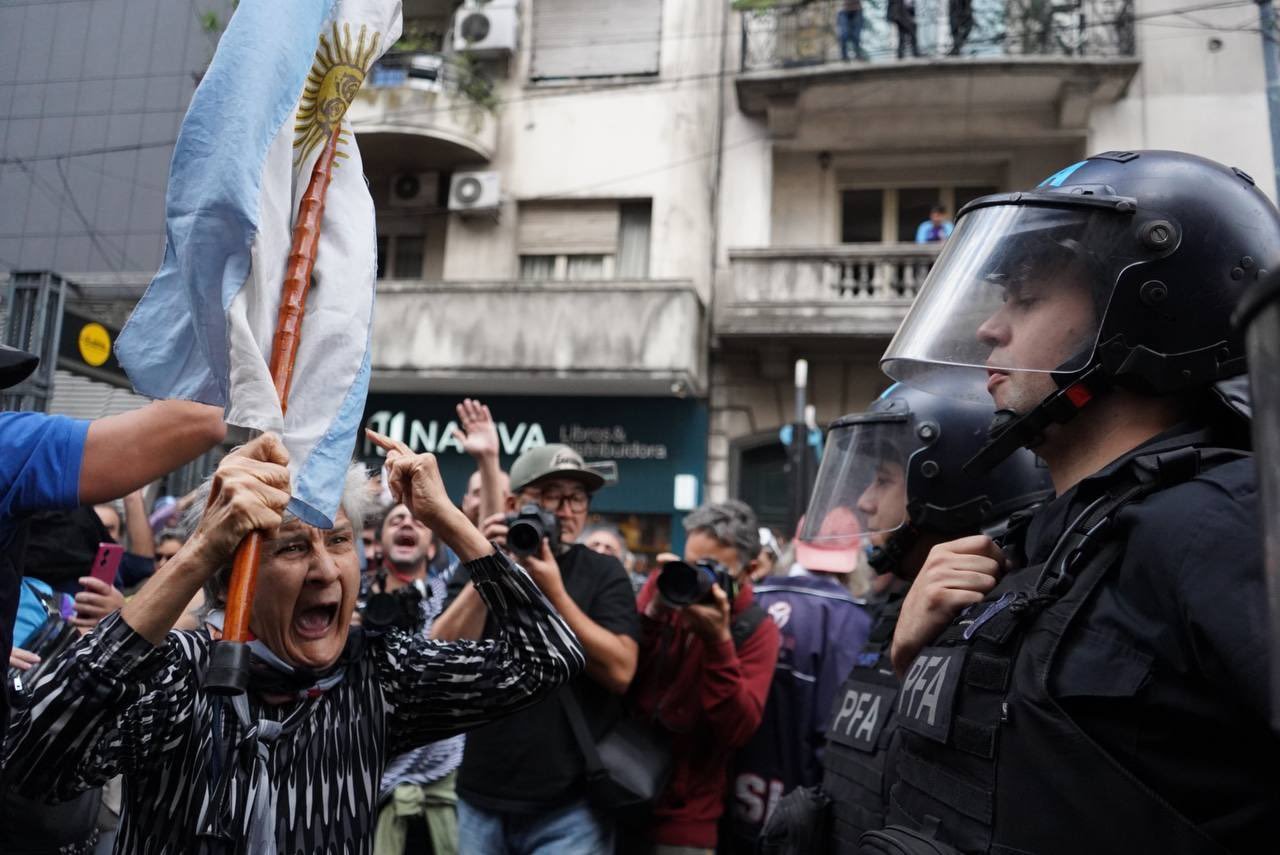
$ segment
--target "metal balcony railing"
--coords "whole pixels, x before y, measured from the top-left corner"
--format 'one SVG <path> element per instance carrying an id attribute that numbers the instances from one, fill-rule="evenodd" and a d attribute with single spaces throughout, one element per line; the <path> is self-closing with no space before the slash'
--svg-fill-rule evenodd
<path id="1" fill-rule="evenodd" d="M 963 56 L 997 58 L 1007 56 L 1110 58 L 1134 55 L 1134 0 L 914 0 L 914 17 L 917 48 L 923 57 Z M 798 0 L 742 12 L 742 72 L 843 62 L 836 15 L 844 8 L 844 0 Z M 863 0 L 862 49 L 871 63 L 897 62 L 900 40 L 899 28 L 886 14 L 892 0 Z M 853 47 L 846 44 L 846 53 L 853 60 Z M 896 18 L 901 5 L 893 1 Z"/>

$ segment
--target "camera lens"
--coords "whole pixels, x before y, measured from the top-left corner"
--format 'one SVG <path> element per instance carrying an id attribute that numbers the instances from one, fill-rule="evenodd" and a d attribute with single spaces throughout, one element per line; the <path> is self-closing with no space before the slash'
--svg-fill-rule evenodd
<path id="1" fill-rule="evenodd" d="M 385 593 L 375 593 L 369 597 L 362 614 L 362 620 L 365 626 L 371 629 L 386 629 L 396 624 L 401 612 L 401 608 L 394 595 Z"/>
<path id="2" fill-rule="evenodd" d="M 521 555 L 531 555 L 540 551 L 540 545 L 543 535 L 541 528 L 534 522 L 527 520 L 517 520 L 511 524 L 507 536 L 507 542 L 512 552 Z"/>
<path id="3" fill-rule="evenodd" d="M 660 595 L 668 605 L 675 607 L 684 607 L 701 601 L 708 593 L 713 582 L 711 574 L 702 569 L 683 562 L 674 561 L 664 564 L 656 584 Z"/>

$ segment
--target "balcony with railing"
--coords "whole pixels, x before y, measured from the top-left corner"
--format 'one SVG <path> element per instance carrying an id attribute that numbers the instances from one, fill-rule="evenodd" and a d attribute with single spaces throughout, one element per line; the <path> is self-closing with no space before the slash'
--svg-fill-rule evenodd
<path id="1" fill-rule="evenodd" d="M 552 393 L 572 390 L 577 394 L 699 394 L 705 391 L 704 305 L 691 281 L 679 280 L 427 282 L 419 280 L 384 280 L 379 283 L 373 337 L 373 384 L 379 389 L 389 391 L 430 380 L 433 390 L 468 392 L 478 389 L 503 393 Z"/>
<path id="2" fill-rule="evenodd" d="M 713 334 L 722 337 L 798 336 L 825 335 L 852 336 L 889 336 L 896 330 L 937 257 L 942 244 L 866 244 L 834 247 L 746 249 L 730 250 L 730 274 L 719 281 L 713 313 Z"/>
<path id="3" fill-rule="evenodd" d="M 767 114 L 775 136 L 792 136 L 801 124 L 843 109 L 865 115 L 881 109 L 929 111 L 963 102 L 968 112 L 1052 109 L 1058 129 L 1081 127 L 1093 105 L 1117 100 L 1136 71 L 1133 0 L 916 0 L 914 18 L 906 20 L 900 12 L 901 0 L 863 0 L 861 37 L 857 49 L 838 20 L 844 0 L 783 0 L 741 12 L 741 64 L 736 83 L 740 107 L 749 114 Z M 902 27 L 914 28 L 916 52 L 903 37 Z M 894 21 L 886 14 L 889 3 L 895 10 Z"/>
<path id="4" fill-rule="evenodd" d="M 485 163 L 492 159 L 497 145 L 498 124 L 493 109 L 493 87 L 481 70 L 465 60 L 435 51 L 398 49 L 389 53 L 376 62 L 348 112 L 359 139 L 364 159 L 404 171 L 447 168 L 461 165 Z"/>

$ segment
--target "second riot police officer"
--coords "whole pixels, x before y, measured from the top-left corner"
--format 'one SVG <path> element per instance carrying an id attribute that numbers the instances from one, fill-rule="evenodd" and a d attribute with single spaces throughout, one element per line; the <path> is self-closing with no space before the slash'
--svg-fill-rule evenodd
<path id="1" fill-rule="evenodd" d="M 1047 471 L 1028 450 L 1020 450 L 977 478 L 962 472 L 962 465 L 984 445 L 990 408 L 972 401 L 956 400 L 894 384 L 864 412 L 844 416 L 831 425 L 801 539 L 816 548 L 862 547 L 884 593 L 867 642 L 828 711 L 821 787 L 794 791 L 781 801 L 765 834 L 764 851 L 802 855 L 843 855 L 856 851 L 860 834 L 884 825 L 896 738 L 895 707 L 900 685 L 890 662 L 890 644 L 905 591 L 933 545 L 961 536 L 983 533 L 999 536 L 1023 517 L 1027 509 L 1052 496 Z"/>

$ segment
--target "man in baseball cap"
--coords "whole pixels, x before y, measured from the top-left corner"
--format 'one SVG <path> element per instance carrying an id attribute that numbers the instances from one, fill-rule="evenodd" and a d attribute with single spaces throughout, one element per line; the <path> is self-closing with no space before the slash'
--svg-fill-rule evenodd
<path id="1" fill-rule="evenodd" d="M 534 851 L 613 851 L 614 831 L 613 818 L 597 811 L 586 800 L 586 763 L 568 716 L 580 717 L 592 734 L 606 733 L 622 713 L 621 699 L 636 672 L 640 626 L 633 589 L 623 565 L 613 556 L 594 552 L 576 541 L 585 528 L 591 497 L 607 480 L 568 445 L 552 444 L 525 451 L 511 466 L 507 512 L 482 521 L 483 534 L 506 549 L 508 529 L 515 516 L 555 515 L 557 531 L 543 541 L 539 551 L 517 557 L 581 642 L 587 657 L 586 672 L 532 707 L 469 733 L 458 778 L 459 852 L 505 851 L 512 855 Z M 433 626 L 434 638 L 489 638 L 496 628 L 470 583 Z M 516 841 L 502 833 L 511 820 L 520 822 L 523 832 Z"/>
<path id="2" fill-rule="evenodd" d="M 562 444 L 549 444 L 529 450 L 514 462 L 510 472 L 511 491 L 517 495 L 535 483 L 554 478 L 576 482 L 589 495 L 606 484 L 603 476 L 586 465 L 581 455 L 569 446 Z"/>

